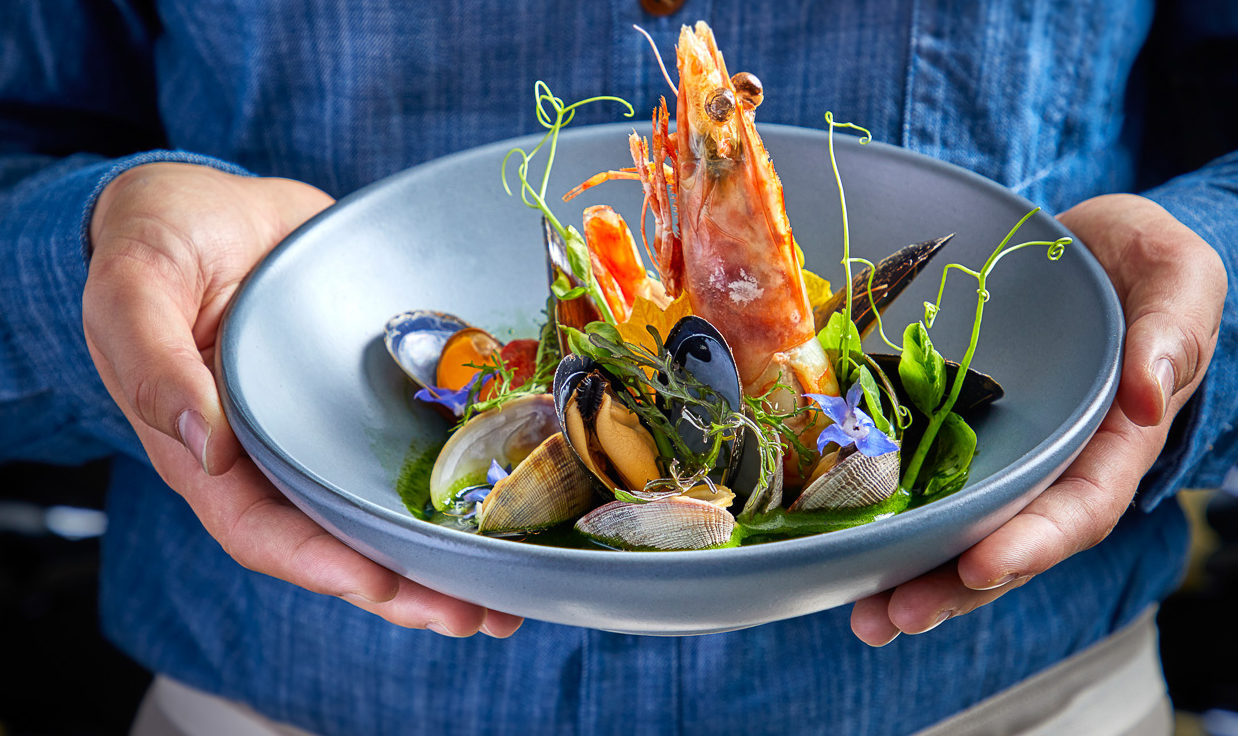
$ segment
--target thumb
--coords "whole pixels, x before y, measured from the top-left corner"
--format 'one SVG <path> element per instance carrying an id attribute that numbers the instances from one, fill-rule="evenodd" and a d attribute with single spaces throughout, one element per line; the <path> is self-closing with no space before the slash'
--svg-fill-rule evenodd
<path id="1" fill-rule="evenodd" d="M 193 294 L 185 294 L 181 279 L 169 278 L 168 268 L 157 255 L 150 259 L 129 255 L 93 261 L 83 298 L 84 326 L 88 347 L 110 394 L 132 423 L 141 422 L 181 442 L 208 474 L 218 475 L 230 469 L 242 450 L 224 417 L 214 378 L 192 336 L 198 301 Z"/>
<path id="2" fill-rule="evenodd" d="M 1202 379 L 1215 345 L 1227 283 L 1225 267 L 1214 249 L 1198 235 L 1154 202 L 1134 195 L 1108 195 L 1083 202 L 1060 216 L 1060 220 L 1083 239 L 1111 278 L 1123 306 L 1127 324 L 1122 371 L 1117 401 L 1129 419 L 1140 426 L 1155 426 L 1174 414 Z"/>

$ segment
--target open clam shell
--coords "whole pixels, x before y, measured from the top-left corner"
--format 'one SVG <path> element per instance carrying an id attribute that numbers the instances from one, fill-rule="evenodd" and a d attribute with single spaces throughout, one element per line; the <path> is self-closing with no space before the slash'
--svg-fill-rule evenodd
<path id="1" fill-rule="evenodd" d="M 830 509 L 858 508 L 881 502 L 893 495 L 898 486 L 900 465 L 900 452 L 894 451 L 875 456 L 864 455 L 853 448 L 845 448 L 838 454 L 843 457 L 829 470 L 811 482 L 789 508 L 790 512 Z M 822 462 L 830 462 L 831 458 L 827 456 Z"/>
<path id="2" fill-rule="evenodd" d="M 736 527 L 735 518 L 727 511 L 714 504 L 688 497 L 678 496 L 645 503 L 610 502 L 591 511 L 576 522 L 575 528 L 583 535 L 603 545 L 628 550 L 695 550 L 721 546 L 730 542 Z"/>
<path id="3" fill-rule="evenodd" d="M 593 478 L 578 460 L 561 432 L 556 432 L 542 442 L 504 478 L 498 481 L 480 504 L 477 516 L 479 532 L 535 531 L 573 519 L 588 511 L 594 501 Z"/>
<path id="4" fill-rule="evenodd" d="M 389 319 L 384 328 L 384 343 L 389 353 L 402 370 L 421 388 L 435 386 L 437 366 L 444 347 L 453 334 L 472 326 L 460 318 L 450 314 L 428 310 L 412 310 L 395 315 Z"/>
<path id="5" fill-rule="evenodd" d="M 456 494 L 464 489 L 486 483 L 487 470 L 493 460 L 504 466 L 514 466 L 531 454 L 545 439 L 560 430 L 553 399 L 548 394 L 532 394 L 509 401 L 499 407 L 474 416 L 451 436 L 442 449 L 430 475 L 430 497 L 435 508 L 441 511 L 449 509 Z"/>

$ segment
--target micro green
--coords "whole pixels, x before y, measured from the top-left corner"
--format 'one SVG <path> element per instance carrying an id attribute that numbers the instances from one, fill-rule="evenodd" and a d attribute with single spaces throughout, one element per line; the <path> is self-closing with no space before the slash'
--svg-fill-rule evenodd
<path id="1" fill-rule="evenodd" d="M 952 271 L 957 271 L 975 278 L 977 282 L 977 300 L 969 343 L 949 392 L 941 403 L 928 414 L 929 422 L 924 434 L 904 471 L 901 484 L 906 489 L 913 488 L 940 429 L 950 416 L 977 348 L 985 305 L 990 297 L 987 280 L 997 263 L 1011 253 L 1029 247 L 1046 247 L 1049 260 L 1056 261 L 1064 254 L 1066 246 L 1073 242 L 1071 238 L 1064 237 L 1051 241 L 1028 241 L 1007 247 L 1009 242 L 1023 225 L 1040 210 L 1035 208 L 1020 219 L 992 252 L 981 269 L 977 271 L 955 263 L 948 264 L 942 272 L 936 302 L 925 302 L 924 338 L 938 316 L 948 275 Z M 953 436 L 966 437 L 961 431 L 955 431 Z"/>
<path id="2" fill-rule="evenodd" d="M 615 318 L 592 272 L 591 262 L 585 240 L 574 226 L 565 227 L 555 216 L 546 202 L 546 191 L 556 154 L 559 134 L 573 119 L 577 109 L 589 103 L 607 101 L 619 103 L 626 108 L 625 117 L 634 117 L 634 107 L 628 102 L 616 96 L 595 96 L 569 104 L 553 95 L 545 82 L 538 80 L 534 85 L 536 118 L 547 131 L 537 145 L 528 151 L 518 147 L 510 150 L 504 157 L 501 169 L 502 186 L 509 196 L 513 194 L 507 179 L 507 163 L 514 154 L 522 159 L 516 171 L 520 184 L 520 197 L 526 206 L 541 212 L 565 243 L 569 265 L 574 275 L 583 285 L 574 289 L 566 278 L 556 278 L 551 288 L 557 298 L 565 300 L 588 294 L 608 323 L 615 324 Z M 547 147 L 547 159 L 539 186 L 535 187 L 529 180 L 529 166 L 543 147 Z"/>

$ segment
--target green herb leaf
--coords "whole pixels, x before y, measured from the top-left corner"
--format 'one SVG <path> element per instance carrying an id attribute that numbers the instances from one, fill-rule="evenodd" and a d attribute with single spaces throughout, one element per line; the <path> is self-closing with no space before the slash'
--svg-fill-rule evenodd
<path id="1" fill-rule="evenodd" d="M 588 293 L 584 286 L 572 288 L 570 281 L 563 272 L 559 272 L 551 285 L 551 291 L 557 299 L 564 301 L 568 301 Z"/>
<path id="2" fill-rule="evenodd" d="M 950 412 L 943 422 L 925 463 L 925 468 L 930 475 L 924 492 L 924 496 L 945 495 L 957 491 L 966 483 L 977 443 L 976 434 L 959 414 Z"/>
<path id="3" fill-rule="evenodd" d="M 903 350 L 898 367 L 899 375 L 905 389 L 913 404 L 928 416 L 932 416 L 943 398 L 946 386 L 945 359 L 934 348 L 923 323 L 917 321 L 906 328 L 903 338 Z"/>
<path id="4" fill-rule="evenodd" d="M 560 325 L 560 329 L 563 331 L 567 338 L 568 348 L 572 353 L 596 359 L 599 353 L 598 349 L 590 342 L 588 337 L 584 332 L 568 326 Z"/>
<path id="5" fill-rule="evenodd" d="M 858 373 L 858 381 L 861 386 L 868 412 L 878 430 L 887 435 L 891 435 L 891 426 L 883 411 L 880 395 L 880 389 L 874 376 L 867 366 L 861 366 Z"/>
<path id="6" fill-rule="evenodd" d="M 818 340 L 826 353 L 827 359 L 835 366 L 836 374 L 840 383 L 851 383 L 852 366 L 853 362 L 852 355 L 858 355 L 861 348 L 860 336 L 855 324 L 846 317 L 842 311 L 832 313 L 826 325 L 818 334 Z M 841 355 L 844 338 L 844 329 L 849 336 L 848 344 L 850 348 L 846 357 Z"/>
<path id="7" fill-rule="evenodd" d="M 601 321 L 594 321 L 589 323 L 585 327 L 585 331 L 591 338 L 596 336 L 609 343 L 618 344 L 623 344 L 624 342 L 622 335 L 615 326 L 607 322 Z"/>

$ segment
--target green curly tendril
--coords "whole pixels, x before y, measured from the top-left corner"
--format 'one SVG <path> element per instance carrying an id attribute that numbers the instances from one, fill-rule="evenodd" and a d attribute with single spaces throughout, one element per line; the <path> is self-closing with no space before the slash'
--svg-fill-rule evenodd
<path id="1" fill-rule="evenodd" d="M 502 159 L 501 178 L 505 192 L 510 196 L 512 192 L 507 179 L 508 160 L 517 153 L 522 161 L 517 168 L 521 200 L 528 208 L 539 210 L 564 241 L 570 253 L 575 252 L 577 263 L 573 263 L 573 271 L 584 271 L 573 274 L 584 283 L 584 287 L 608 323 L 615 324 L 615 318 L 589 267 L 579 265 L 580 253 L 586 253 L 583 236 L 573 226 L 564 227 L 551 211 L 545 200 L 550 174 L 556 155 L 559 132 L 573 120 L 577 109 L 587 104 L 603 101 L 617 102 L 626 108 L 625 117 L 632 118 L 635 113 L 633 106 L 624 99 L 614 96 L 595 96 L 567 105 L 559 98 L 553 95 L 545 82 L 538 80 L 534 86 L 537 121 L 548 131 L 532 150 L 526 151 L 518 147 L 510 150 Z M 530 162 L 549 140 L 547 162 L 538 188 L 534 188 L 528 178 Z"/>
<path id="2" fill-rule="evenodd" d="M 850 286 L 852 277 L 848 217 L 844 189 L 835 154 L 833 133 L 835 128 L 846 128 L 859 131 L 864 134 L 857 141 L 862 145 L 869 143 L 872 139 L 872 134 L 867 129 L 852 123 L 840 123 L 835 121 L 832 112 L 828 111 L 823 115 L 828 125 L 828 150 L 832 170 L 839 196 L 842 220 L 843 240 L 843 257 L 842 262 L 845 272 L 843 287 L 846 291 L 844 311 L 844 317 L 847 324 L 852 321 L 853 298 Z M 836 373 L 841 380 L 842 376 L 841 370 L 850 359 L 851 351 L 851 338 L 849 329 L 843 329 L 839 348 L 840 364 Z M 871 298 L 871 280 L 870 276 L 870 300 Z"/>
<path id="3" fill-rule="evenodd" d="M 924 302 L 925 312 L 925 327 L 930 329 L 939 313 L 948 274 L 952 269 L 968 274 L 977 280 L 977 301 L 973 325 L 968 346 L 947 397 L 930 418 L 930 422 L 905 471 L 901 483 L 902 487 L 908 489 L 912 488 L 940 427 L 951 412 L 960 392 L 978 343 L 984 307 L 991 295 L 987 289 L 987 279 L 998 262 L 1009 254 L 1027 247 L 1041 246 L 1047 248 L 1046 254 L 1049 260 L 1056 261 L 1063 256 L 1066 246 L 1073 242 L 1072 238 L 1064 237 L 1051 241 L 1028 241 L 1007 247 L 1008 243 L 1023 225 L 1041 209 L 1034 208 L 1019 220 L 995 249 L 980 270 L 976 271 L 954 263 L 949 264 L 943 269 L 936 302 Z"/>

